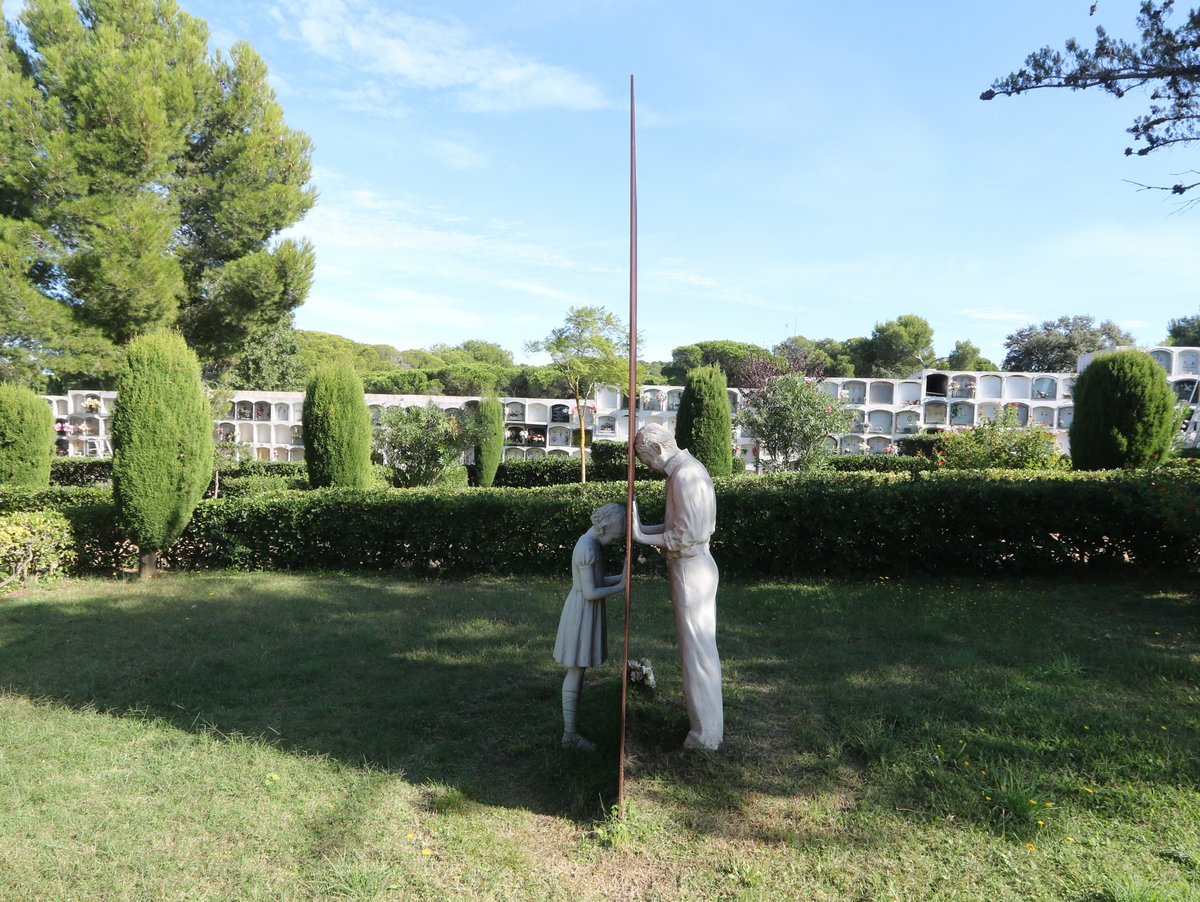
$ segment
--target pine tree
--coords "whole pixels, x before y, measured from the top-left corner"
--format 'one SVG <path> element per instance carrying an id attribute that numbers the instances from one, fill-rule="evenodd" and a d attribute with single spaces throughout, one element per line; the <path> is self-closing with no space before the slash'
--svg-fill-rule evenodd
<path id="1" fill-rule="evenodd" d="M 303 429 L 306 463 L 310 485 L 314 488 L 330 486 L 356 488 L 365 488 L 371 484 L 372 421 L 364 399 L 361 379 L 352 367 L 341 361 L 319 368 L 309 381 L 303 405 Z"/>
<path id="2" fill-rule="evenodd" d="M 676 422 L 676 437 L 680 448 L 686 449 L 705 466 L 713 477 L 729 475 L 732 471 L 732 419 L 729 403 L 726 377 L 720 368 L 714 365 L 692 369 L 687 374 Z"/>
<path id="3" fill-rule="evenodd" d="M 139 546 L 141 578 L 153 577 L 161 552 L 181 535 L 212 476 L 214 454 L 210 405 L 202 382 L 199 361 L 177 332 L 156 332 L 134 339 L 127 348 L 125 366 L 118 380 L 118 395 L 110 422 L 113 442 L 113 491 L 122 524 L 130 540 Z"/>
<path id="4" fill-rule="evenodd" d="M 489 395 L 482 398 L 479 405 L 480 443 L 476 449 L 476 460 L 479 486 L 487 488 L 492 486 L 503 452 L 505 432 L 504 409 L 498 398 Z"/>
<path id="5" fill-rule="evenodd" d="M 31 390 L 14 385 L 0 383 L 0 485 L 28 488 L 44 488 L 49 486 L 51 461 L 55 446 L 54 418 L 47 403 Z"/>
<path id="6" fill-rule="evenodd" d="M 1169 454 L 1180 424 L 1175 399 L 1163 369 L 1146 352 L 1127 350 L 1096 356 L 1079 375 L 1074 390 L 1075 408 L 1073 421 L 1069 431 L 1072 461 L 1074 469 L 1089 470 L 1150 467 L 1161 463 Z"/>
<path id="7" fill-rule="evenodd" d="M 0 314 L 0 367 L 34 379 L 47 370 L 61 380 L 93 373 L 93 385 L 119 369 L 121 347 L 137 335 L 168 327 L 179 328 L 209 367 L 221 369 L 288 316 L 307 297 L 314 257 L 308 241 L 277 238 L 312 207 L 310 140 L 287 126 L 268 81 L 266 65 L 247 42 L 237 42 L 225 53 L 209 54 L 207 24 L 181 10 L 175 0 L 26 0 L 14 25 L 0 17 L 0 269 L 0 293 L 15 300 L 12 315 Z"/>

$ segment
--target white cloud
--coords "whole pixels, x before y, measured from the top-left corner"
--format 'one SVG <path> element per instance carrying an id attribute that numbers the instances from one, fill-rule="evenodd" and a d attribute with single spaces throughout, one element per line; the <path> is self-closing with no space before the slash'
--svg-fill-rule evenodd
<path id="1" fill-rule="evenodd" d="M 432 157 L 447 169 L 455 171 L 481 170 L 490 168 L 490 160 L 485 153 L 463 143 L 449 139 L 431 139 L 426 142 L 427 150 Z"/>
<path id="2" fill-rule="evenodd" d="M 963 316 L 973 319 L 1000 322 L 1018 323 L 1025 324 L 1035 317 L 1022 308 L 985 307 L 986 308 L 964 308 L 959 311 Z"/>
<path id="3" fill-rule="evenodd" d="M 452 92 L 465 109 L 477 112 L 508 112 L 540 108 L 563 108 L 573 110 L 607 109 L 612 105 L 595 85 L 571 70 L 536 60 L 509 49 L 478 38 L 462 25 L 425 18 L 391 10 L 371 0 L 288 0 L 276 8 L 286 12 L 284 34 L 302 41 L 312 52 L 382 78 L 393 92 L 404 86 Z"/>
<path id="4" fill-rule="evenodd" d="M 533 281 L 507 278 L 495 280 L 497 286 L 520 293 L 564 301 L 577 306 L 586 302 L 574 294 Z"/>

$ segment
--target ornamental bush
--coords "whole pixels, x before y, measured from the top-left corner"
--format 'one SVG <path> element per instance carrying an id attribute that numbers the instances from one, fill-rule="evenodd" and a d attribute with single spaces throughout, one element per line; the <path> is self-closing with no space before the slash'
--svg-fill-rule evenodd
<path id="1" fill-rule="evenodd" d="M 0 383 L 0 485 L 7 485 L 37 488 L 49 486 L 51 462 L 55 445 L 54 418 L 46 401 L 27 388 L 7 383 Z"/>
<path id="2" fill-rule="evenodd" d="M 371 483 L 371 460 L 372 426 L 370 413 L 366 405 L 361 380 L 352 367 L 342 362 L 320 366 L 308 382 L 302 412 L 305 459 L 310 485 L 314 488 L 326 487 L 367 488 Z"/>
<path id="3" fill-rule="evenodd" d="M 994 417 L 984 417 L 981 423 L 966 429 L 950 431 L 944 434 L 935 454 L 936 463 L 949 469 L 997 469 L 1040 470 L 1053 469 L 1060 466 L 1061 454 L 1056 437 L 1046 428 L 1039 425 L 1020 426 L 1016 406 L 1007 405 L 998 410 Z"/>
<path id="4" fill-rule="evenodd" d="M 479 443 L 475 449 L 476 481 L 479 486 L 488 488 L 492 486 L 503 455 L 505 432 L 504 409 L 498 398 L 489 394 L 480 400 L 478 411 L 479 423 Z"/>
<path id="5" fill-rule="evenodd" d="M 140 549 L 140 571 L 143 579 L 154 575 L 160 552 L 172 543 L 183 531 L 212 477 L 214 455 L 211 412 L 197 357 L 177 332 L 158 332 L 137 337 L 127 347 L 126 360 L 117 385 L 118 395 L 110 422 L 113 446 L 113 495 L 126 536 Z"/>
<path id="6" fill-rule="evenodd" d="M 1080 470 L 1155 467 L 1166 459 L 1179 432 L 1179 414 L 1176 408 L 1176 398 L 1161 367 L 1146 352 L 1127 350 L 1096 356 L 1078 376 L 1074 391 L 1074 418 L 1069 431 L 1073 466 Z"/>
<path id="7" fill-rule="evenodd" d="M 726 476 L 732 472 L 732 422 L 725 375 L 716 365 L 691 369 L 687 374 L 676 421 L 675 434 L 679 447 L 687 450 L 707 468 L 712 478 Z"/>
<path id="8" fill-rule="evenodd" d="M 375 458 L 385 466 L 389 482 L 395 487 L 415 487 L 437 485 L 450 470 L 461 465 L 461 457 L 477 440 L 478 421 L 468 414 L 458 415 L 444 411 L 431 401 L 424 406 L 390 407 L 381 414 L 375 431 L 373 445 Z M 465 468 L 461 475 L 465 481 Z"/>
<path id="9" fill-rule="evenodd" d="M 766 466 L 777 469 L 811 470 L 828 461 L 822 446 L 827 435 L 846 431 L 852 416 L 840 399 L 834 398 L 821 389 L 817 381 L 799 374 L 791 373 L 771 379 L 764 388 L 750 393 L 745 406 L 738 414 L 738 424 L 750 430 L 757 443 L 770 459 Z"/>
<path id="10" fill-rule="evenodd" d="M 59 512 L 43 510 L 11 513 L 0 515 L 0 592 L 17 587 L 29 580 L 65 574 L 75 562 L 71 525 L 65 516 Z"/>

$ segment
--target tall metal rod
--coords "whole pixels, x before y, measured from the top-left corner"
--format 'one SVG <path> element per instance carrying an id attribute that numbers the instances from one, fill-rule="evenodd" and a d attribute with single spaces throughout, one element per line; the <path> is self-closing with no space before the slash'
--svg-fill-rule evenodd
<path id="1" fill-rule="evenodd" d="M 630 241 L 628 413 L 627 496 L 627 513 L 625 555 L 624 631 L 623 654 L 621 664 L 622 675 L 617 803 L 620 816 L 624 817 L 624 790 L 629 648 L 630 638 L 632 558 L 633 544 L 632 535 L 635 467 L 634 436 L 636 421 L 634 416 L 637 393 L 637 227 L 636 152 L 634 102 L 634 78 L 631 74 L 630 83 Z"/>

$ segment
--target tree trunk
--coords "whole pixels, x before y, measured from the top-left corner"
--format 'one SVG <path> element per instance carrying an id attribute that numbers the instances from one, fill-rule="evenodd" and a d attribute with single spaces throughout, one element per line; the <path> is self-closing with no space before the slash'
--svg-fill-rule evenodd
<path id="1" fill-rule="evenodd" d="M 586 483 L 587 479 L 586 458 L 586 412 L 582 404 L 579 394 L 577 393 L 575 397 L 576 403 L 576 411 L 579 417 L 580 425 L 580 450 L 581 472 L 581 483 Z"/>
<path id="2" fill-rule="evenodd" d="M 157 574 L 159 555 L 158 550 L 141 553 L 139 561 L 139 577 L 143 580 L 154 578 Z"/>

